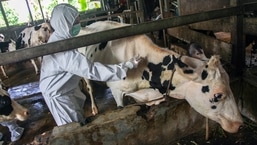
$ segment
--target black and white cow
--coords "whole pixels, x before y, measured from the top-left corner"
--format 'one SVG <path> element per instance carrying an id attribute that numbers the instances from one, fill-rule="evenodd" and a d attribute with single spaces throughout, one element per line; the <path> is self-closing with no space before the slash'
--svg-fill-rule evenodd
<path id="1" fill-rule="evenodd" d="M 187 55 L 192 57 L 205 61 L 209 59 L 207 58 L 202 47 L 199 43 L 193 42 L 191 42 L 188 47 L 187 50 Z"/>
<path id="2" fill-rule="evenodd" d="M 204 116 L 209 118 L 219 123 L 225 131 L 232 133 L 237 132 L 243 123 L 241 115 L 235 102 L 233 94 L 230 88 L 228 75 L 221 65 L 219 56 L 212 56 L 208 61 L 204 61 L 186 56 L 182 56 L 172 51 L 165 48 L 161 48 L 153 43 L 150 38 L 145 35 L 138 35 L 92 45 L 84 48 L 79 48 L 79 51 L 91 60 L 107 64 L 121 63 L 128 60 L 137 54 L 145 59 L 140 63 L 136 69 L 129 70 L 127 73 L 127 77 L 123 80 L 105 83 L 109 86 L 115 99 L 117 106 L 123 106 L 123 96 L 130 95 L 134 92 L 134 97 L 139 96 L 143 97 L 143 99 L 138 98 L 138 99 L 148 103 L 154 99 L 146 99 L 154 95 L 144 93 L 148 90 L 157 94 L 154 96 L 165 95 L 167 92 L 167 95 L 178 99 L 184 99 L 197 111 Z M 99 21 L 88 26 L 80 32 L 82 34 L 87 34 L 119 27 L 127 26 L 129 24 L 124 24 L 108 21 Z"/>
<path id="3" fill-rule="evenodd" d="M 51 28 L 50 23 L 46 22 L 38 25 L 25 28 L 19 35 L 18 39 L 16 41 L 16 50 L 20 49 L 25 48 L 36 46 L 47 43 L 48 40 L 53 31 L 52 26 Z M 36 74 L 40 73 L 39 72 L 38 65 L 37 67 L 36 63 L 34 59 L 31 59 L 31 63 L 32 63 L 35 69 Z M 40 63 L 40 58 L 39 61 Z"/>

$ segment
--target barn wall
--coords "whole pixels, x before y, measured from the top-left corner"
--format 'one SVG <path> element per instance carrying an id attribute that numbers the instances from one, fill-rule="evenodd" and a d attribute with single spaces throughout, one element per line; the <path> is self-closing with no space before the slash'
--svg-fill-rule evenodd
<path id="1" fill-rule="evenodd" d="M 244 26 L 245 24 L 244 28 L 244 32 L 245 34 L 249 34 L 257 36 L 257 18 L 245 18 L 244 21 Z"/>
<path id="2" fill-rule="evenodd" d="M 233 81 L 232 79 L 231 84 L 231 88 L 233 92 L 235 97 L 237 100 L 239 109 L 242 115 L 248 118 L 254 122 L 257 123 L 257 100 L 256 92 L 257 88 L 257 67 L 249 69 L 246 72 L 245 70 L 244 76 L 242 80 Z"/>
<path id="3" fill-rule="evenodd" d="M 180 15 L 186 15 L 194 13 L 198 13 L 200 12 L 207 11 L 229 7 L 230 5 L 230 0 L 215 0 L 215 2 L 211 2 L 210 0 L 179 0 L 179 9 Z"/>
<path id="4" fill-rule="evenodd" d="M 224 60 L 226 62 L 230 62 L 231 58 L 231 51 L 232 45 L 228 43 L 218 40 L 216 38 L 209 36 L 206 35 L 199 32 L 197 32 L 188 28 L 188 26 L 184 26 L 180 27 L 170 28 L 168 30 L 168 34 L 186 42 L 196 42 L 200 44 L 203 48 L 207 57 L 209 57 L 214 54 L 220 55 L 223 61 Z"/>

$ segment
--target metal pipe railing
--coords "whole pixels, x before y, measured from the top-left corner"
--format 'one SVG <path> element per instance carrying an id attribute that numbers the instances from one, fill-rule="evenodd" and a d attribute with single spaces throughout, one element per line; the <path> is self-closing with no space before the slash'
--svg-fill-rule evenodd
<path id="1" fill-rule="evenodd" d="M 243 8 L 253 8 L 253 7 L 257 8 L 257 3 L 249 4 L 251 5 L 246 4 L 242 6 L 233 7 L 210 11 L 193 14 L 176 17 L 168 18 L 155 21 L 148 22 L 114 29 L 81 36 L 76 37 L 64 40 L 51 43 L 45 44 L 38 46 L 19 50 L 11 52 L 5 53 L 0 54 L 0 65 L 8 64 L 17 62 L 37 57 L 50 54 L 73 49 L 94 44 L 101 42 L 122 38 L 135 35 L 142 34 L 163 29 L 180 26 L 197 22 L 226 17 L 235 16 L 233 15 L 243 14 L 244 10 Z"/>

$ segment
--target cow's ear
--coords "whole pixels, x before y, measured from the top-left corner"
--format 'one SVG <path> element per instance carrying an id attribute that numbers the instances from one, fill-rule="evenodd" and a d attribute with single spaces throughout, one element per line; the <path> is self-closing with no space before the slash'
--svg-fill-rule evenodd
<path id="1" fill-rule="evenodd" d="M 211 57 L 208 62 L 208 68 L 209 66 L 212 70 L 213 69 L 217 68 L 220 64 L 220 56 L 218 55 L 215 55 L 211 56 Z"/>
<path id="2" fill-rule="evenodd" d="M 207 70 L 210 77 L 209 78 L 210 80 L 215 79 L 217 79 L 221 77 L 220 67 L 221 65 L 220 60 L 220 56 L 216 55 L 212 56 L 208 62 L 207 67 L 208 65 Z"/>
<path id="3" fill-rule="evenodd" d="M 10 39 L 13 44 L 16 44 L 16 42 L 12 39 Z"/>
<path id="4" fill-rule="evenodd" d="M 181 85 L 176 87 L 174 90 L 170 91 L 169 96 L 177 99 L 186 99 L 186 97 L 190 96 L 199 90 L 200 90 L 200 89 L 202 85 L 199 83 L 192 81 L 188 81 L 186 82 Z"/>
<path id="5" fill-rule="evenodd" d="M 181 94 L 172 93 L 172 91 L 169 96 L 173 98 L 180 99 L 185 99 L 185 96 Z"/>
<path id="6" fill-rule="evenodd" d="M 196 73 L 194 69 L 188 70 L 183 70 L 185 69 L 178 67 L 180 66 L 175 65 L 176 72 L 174 73 L 177 73 L 185 79 L 186 78 L 188 80 L 192 80 L 196 79 L 199 75 Z"/>

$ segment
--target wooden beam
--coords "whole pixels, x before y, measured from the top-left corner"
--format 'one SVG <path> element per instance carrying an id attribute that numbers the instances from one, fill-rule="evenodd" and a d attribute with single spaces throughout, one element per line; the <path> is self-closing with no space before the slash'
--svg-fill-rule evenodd
<path id="1" fill-rule="evenodd" d="M 235 4 L 239 5 L 239 14 L 231 18 L 232 29 L 231 34 L 231 42 L 233 45 L 232 50 L 232 54 L 231 63 L 234 67 L 235 69 L 231 75 L 238 76 L 242 76 L 245 66 L 245 59 L 244 36 L 243 29 L 244 11 L 244 7 L 242 6 L 240 6 L 242 0 L 237 0 Z"/>

